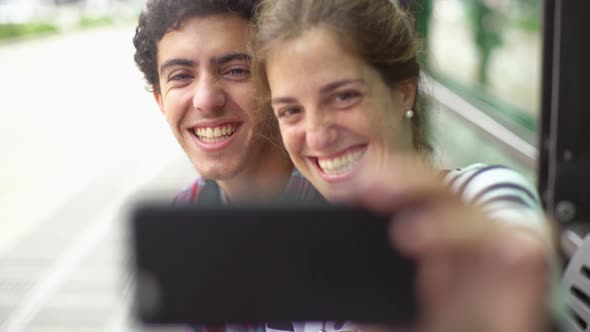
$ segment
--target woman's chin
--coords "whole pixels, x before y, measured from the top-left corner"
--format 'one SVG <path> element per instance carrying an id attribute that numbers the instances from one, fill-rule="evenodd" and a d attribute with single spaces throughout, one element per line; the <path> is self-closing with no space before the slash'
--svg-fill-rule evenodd
<path id="1" fill-rule="evenodd" d="M 357 192 L 360 170 L 357 168 L 341 174 L 334 174 L 316 173 L 315 179 L 312 183 L 328 201 L 335 202 L 345 202 L 351 200 Z"/>

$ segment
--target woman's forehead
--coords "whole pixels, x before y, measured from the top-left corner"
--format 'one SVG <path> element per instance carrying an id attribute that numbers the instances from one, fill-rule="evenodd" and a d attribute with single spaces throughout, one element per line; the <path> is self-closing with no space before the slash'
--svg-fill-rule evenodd
<path id="1" fill-rule="evenodd" d="M 291 94 L 306 89 L 315 90 L 338 81 L 355 81 L 362 80 L 370 86 L 375 80 L 380 78 L 373 68 L 355 53 L 351 52 L 342 46 L 336 35 L 328 30 L 323 29 L 319 30 L 311 30 L 298 37 L 286 40 L 269 50 L 266 66 L 266 70 L 273 95 L 282 94 Z"/>

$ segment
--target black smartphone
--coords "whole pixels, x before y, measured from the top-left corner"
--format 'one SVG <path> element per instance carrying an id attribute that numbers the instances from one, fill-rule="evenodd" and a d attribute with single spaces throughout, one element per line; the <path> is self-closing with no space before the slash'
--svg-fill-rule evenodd
<path id="1" fill-rule="evenodd" d="M 135 308 L 140 321 L 147 323 L 200 324 L 247 323 L 324 320 L 366 322 L 406 325 L 414 322 L 416 314 L 415 263 L 395 251 L 389 243 L 387 232 L 391 217 L 378 215 L 359 209 L 322 205 L 266 205 L 227 207 L 190 206 L 174 207 L 150 204 L 137 207 L 132 214 L 131 232 L 135 275 L 137 279 L 135 291 Z"/>

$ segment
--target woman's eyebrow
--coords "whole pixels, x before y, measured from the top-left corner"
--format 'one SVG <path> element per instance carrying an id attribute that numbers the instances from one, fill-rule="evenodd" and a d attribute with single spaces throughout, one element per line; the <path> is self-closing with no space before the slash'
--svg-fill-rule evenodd
<path id="1" fill-rule="evenodd" d="M 296 103 L 296 99 L 291 97 L 279 97 L 271 99 L 271 104 L 290 103 Z"/>
<path id="2" fill-rule="evenodd" d="M 320 95 L 325 95 L 343 86 L 350 84 L 366 84 L 365 79 L 345 79 L 329 83 L 320 88 Z M 278 97 L 271 99 L 271 104 L 290 103 L 295 103 L 297 102 L 296 98 L 290 97 Z"/>
<path id="3" fill-rule="evenodd" d="M 356 83 L 360 83 L 365 84 L 365 80 L 363 79 L 345 79 L 343 80 L 337 81 L 329 83 L 320 88 L 320 94 L 322 95 L 327 94 L 345 85 Z"/>

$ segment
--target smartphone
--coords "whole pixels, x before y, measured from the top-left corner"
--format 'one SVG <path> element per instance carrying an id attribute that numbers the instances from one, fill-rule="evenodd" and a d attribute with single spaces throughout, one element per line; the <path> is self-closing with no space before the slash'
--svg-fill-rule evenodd
<path id="1" fill-rule="evenodd" d="M 256 205 L 232 207 L 209 206 L 189 206 L 173 207 L 154 204 L 142 204 L 132 212 L 131 229 L 136 284 L 135 291 L 135 310 L 141 322 L 164 324 L 207 324 L 312 321 L 324 320 L 366 322 L 406 325 L 413 323 L 416 316 L 415 263 L 392 248 L 388 240 L 388 228 L 392 217 L 374 214 L 364 210 L 324 205 Z"/>

